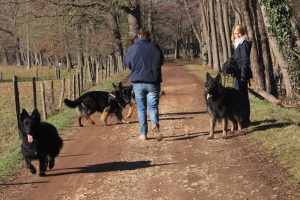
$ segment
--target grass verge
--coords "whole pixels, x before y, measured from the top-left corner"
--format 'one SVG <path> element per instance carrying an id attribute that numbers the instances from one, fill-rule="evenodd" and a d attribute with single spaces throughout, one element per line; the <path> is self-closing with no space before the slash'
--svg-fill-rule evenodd
<path id="1" fill-rule="evenodd" d="M 285 166 L 294 177 L 294 179 L 289 181 L 290 186 L 295 186 L 296 184 L 300 184 L 300 124 L 299 118 L 300 112 L 294 109 L 288 109 L 273 105 L 265 101 L 258 99 L 254 97 L 250 97 L 251 115 L 251 120 L 253 125 L 249 128 L 247 136 L 251 138 L 255 141 L 262 145 L 266 150 L 276 155 L 282 165 Z M 190 64 L 192 65 L 185 65 L 189 71 L 194 74 L 200 79 L 204 82 L 206 79 L 205 73 L 207 72 L 215 74 L 217 73 L 209 70 L 208 70 L 203 66 Z"/>

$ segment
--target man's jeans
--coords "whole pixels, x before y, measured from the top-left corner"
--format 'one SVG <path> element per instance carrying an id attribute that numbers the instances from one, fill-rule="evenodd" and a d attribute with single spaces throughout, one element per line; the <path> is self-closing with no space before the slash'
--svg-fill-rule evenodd
<path id="1" fill-rule="evenodd" d="M 152 123 L 152 125 L 157 125 L 155 126 L 159 127 L 159 112 L 158 108 L 159 102 L 160 84 L 138 83 L 134 83 L 133 86 L 133 90 L 135 94 L 135 99 L 137 104 L 138 116 L 139 123 L 140 133 L 141 134 L 147 135 L 148 130 L 147 121 L 147 104 L 148 106 L 150 119 Z"/>

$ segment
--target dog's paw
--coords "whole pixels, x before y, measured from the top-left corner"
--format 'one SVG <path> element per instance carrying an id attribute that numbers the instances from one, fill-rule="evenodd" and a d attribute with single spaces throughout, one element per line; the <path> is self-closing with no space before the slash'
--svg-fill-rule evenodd
<path id="1" fill-rule="evenodd" d="M 54 159 L 50 159 L 49 164 L 49 169 L 52 169 L 54 166 Z"/>
<path id="2" fill-rule="evenodd" d="M 226 136 L 221 137 L 224 139 L 228 139 L 229 138 L 226 134 Z"/>
<path id="3" fill-rule="evenodd" d="M 36 174 L 36 170 L 33 166 L 30 170 L 30 171 L 32 174 Z"/>
<path id="4" fill-rule="evenodd" d="M 93 121 L 89 122 L 92 124 L 95 124 L 95 122 Z"/>
<path id="5" fill-rule="evenodd" d="M 47 175 L 46 174 L 45 172 L 41 172 L 40 171 L 39 176 L 43 177 Z"/>

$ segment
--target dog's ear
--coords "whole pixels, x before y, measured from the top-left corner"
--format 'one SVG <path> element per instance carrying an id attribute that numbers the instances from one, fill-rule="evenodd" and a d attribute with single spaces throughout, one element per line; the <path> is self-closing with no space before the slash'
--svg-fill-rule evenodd
<path id="1" fill-rule="evenodd" d="M 115 91 L 118 90 L 118 86 L 113 83 L 112 84 Z"/>
<path id="2" fill-rule="evenodd" d="M 210 80 L 212 78 L 208 72 L 206 74 L 206 80 Z"/>
<path id="3" fill-rule="evenodd" d="M 23 108 L 20 116 L 20 120 L 23 121 L 26 117 L 30 117 L 29 116 L 28 112 L 24 109 Z"/>
<path id="4" fill-rule="evenodd" d="M 218 73 L 218 74 L 215 79 L 217 82 L 221 82 L 221 73 Z"/>
<path id="5" fill-rule="evenodd" d="M 32 113 L 31 116 L 39 121 L 41 121 L 41 116 L 38 110 L 38 109 L 35 108 Z"/>

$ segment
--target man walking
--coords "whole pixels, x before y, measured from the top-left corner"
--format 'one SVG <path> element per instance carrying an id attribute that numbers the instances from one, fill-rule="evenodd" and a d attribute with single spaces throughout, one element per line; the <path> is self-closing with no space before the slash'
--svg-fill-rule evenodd
<path id="1" fill-rule="evenodd" d="M 147 140 L 148 127 L 147 122 L 147 105 L 149 109 L 149 114 L 151 122 L 151 130 L 155 135 L 157 140 L 161 141 L 163 137 L 159 132 L 159 108 L 158 110 L 159 101 L 160 85 L 162 81 L 161 67 L 164 61 L 164 56 L 159 46 L 156 44 L 150 41 L 150 33 L 147 29 L 143 28 L 138 32 L 138 38 L 136 42 L 129 48 L 127 54 L 125 55 L 124 62 L 131 70 L 130 80 L 133 84 L 133 90 L 135 94 L 135 98 L 137 105 L 139 125 L 140 139 L 143 140 Z"/>

